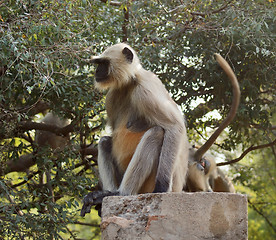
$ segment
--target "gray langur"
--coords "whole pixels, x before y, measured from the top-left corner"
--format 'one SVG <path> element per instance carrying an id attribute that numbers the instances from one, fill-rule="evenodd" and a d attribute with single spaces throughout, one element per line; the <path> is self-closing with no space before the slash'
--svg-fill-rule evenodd
<path id="1" fill-rule="evenodd" d="M 199 162 L 189 161 L 189 165 L 187 177 L 187 182 L 184 190 L 190 192 L 196 192 L 200 191 L 211 192 L 229 192 L 234 193 L 235 191 L 234 187 L 231 181 L 216 164 L 215 160 L 213 156 L 207 153 L 201 158 Z M 192 152 L 195 150 L 189 150 Z"/>
<path id="2" fill-rule="evenodd" d="M 106 109 L 109 123 L 112 129 L 112 136 L 106 136 L 101 139 L 98 146 L 99 152 L 98 159 L 99 173 L 103 191 L 92 192 L 85 196 L 81 213 L 81 217 L 90 212 L 91 206 L 100 204 L 105 196 L 116 195 L 127 195 L 150 192 L 166 192 L 171 191 L 180 192 L 186 185 L 188 163 L 200 163 L 204 153 L 208 150 L 220 133 L 232 120 L 239 102 L 239 87 L 236 77 L 228 64 L 220 55 L 216 54 L 217 60 L 229 77 L 234 89 L 234 102 L 228 117 L 204 145 L 196 151 L 190 150 L 183 118 L 181 113 L 161 82 L 156 75 L 143 69 L 134 50 L 126 44 L 118 44 L 108 48 L 98 57 L 94 57 L 92 61 L 98 65 L 96 72 L 96 86 L 100 89 L 108 89 L 106 100 Z"/>
<path id="3" fill-rule="evenodd" d="M 234 192 L 233 188 L 229 182 L 227 178 L 222 176 L 223 172 L 217 168 L 216 163 L 213 157 L 209 154 L 205 154 L 215 141 L 221 133 L 230 123 L 234 118 L 236 114 L 239 104 L 240 100 L 240 90 L 238 81 L 233 71 L 227 62 L 218 54 L 216 54 L 216 59 L 227 75 L 230 81 L 231 81 L 233 94 L 231 108 L 227 116 L 223 121 L 215 132 L 211 136 L 204 145 L 199 148 L 189 146 L 189 163 L 187 179 L 187 183 L 183 190 L 190 191 L 218 191 L 219 187 L 224 191 L 228 192 Z M 214 185 L 210 186 L 210 181 L 212 181 Z M 215 183 L 216 181 L 216 187 L 214 183 Z"/>
<path id="4" fill-rule="evenodd" d="M 112 195 L 130 195 L 151 192 L 180 192 L 185 184 L 188 161 L 188 143 L 186 129 L 182 114 L 157 76 L 153 73 L 143 68 L 134 50 L 126 44 L 122 43 L 107 48 L 100 56 L 92 58 L 93 63 L 98 64 L 95 75 L 97 89 L 108 89 L 106 100 L 106 107 L 108 122 L 112 129 L 112 136 L 101 137 L 98 147 L 98 163 L 100 179 L 103 191 L 99 192 L 92 192 L 85 196 L 81 213 L 82 216 L 89 213 L 92 205 L 100 204 L 104 196 Z"/>
<path id="5" fill-rule="evenodd" d="M 39 130 L 35 130 L 35 136 L 34 143 L 38 149 L 37 153 L 42 147 L 46 146 L 50 147 L 53 151 L 59 150 L 63 150 L 65 146 L 69 143 L 70 138 L 68 133 L 66 136 L 60 136 L 48 131 Z M 35 164 L 36 159 L 36 155 L 35 153 L 31 153 L 29 154 L 25 154 L 21 155 L 17 161 L 11 160 L 7 163 L 9 172 L 13 172 L 14 171 L 19 172 L 19 171 L 23 172 L 27 171 L 28 173 L 30 167 Z M 41 122 L 55 127 L 63 127 L 67 126 L 70 122 L 69 120 L 63 120 L 56 115 L 50 112 L 45 115 Z"/>
<path id="6" fill-rule="evenodd" d="M 184 190 L 190 192 L 206 191 L 211 192 L 213 191 L 211 186 L 210 185 L 209 180 L 211 176 L 211 174 L 214 178 L 216 171 L 216 163 L 213 157 L 209 154 L 205 154 L 199 161 L 195 161 L 194 158 L 195 146 L 191 146 L 189 150 L 190 154 L 189 162 L 188 167 L 187 181 Z"/>
<path id="7" fill-rule="evenodd" d="M 64 136 L 60 136 L 54 133 L 47 131 L 40 130 L 36 130 L 35 139 L 35 144 L 36 142 L 38 148 L 41 148 L 47 146 L 56 154 L 58 153 L 55 151 L 62 151 L 69 142 L 70 138 L 69 134 L 68 134 Z M 66 126 L 71 122 L 67 119 L 62 119 L 55 114 L 51 112 L 48 112 L 42 120 L 41 122 L 48 125 L 61 128 Z M 51 198 L 53 202 L 55 201 L 53 188 L 51 182 L 51 173 L 50 175 L 51 170 L 46 167 L 43 172 L 41 168 L 41 172 L 39 174 L 39 180 L 41 185 L 45 184 L 46 183 L 47 189 L 48 187 L 48 193 L 53 198 Z M 47 211 L 47 204 L 41 206 L 41 210 L 39 211 L 43 212 Z M 41 200 L 42 202 L 46 200 L 44 198 L 42 194 Z M 47 181 L 45 182 L 45 176 Z"/>
<path id="8" fill-rule="evenodd" d="M 36 130 L 35 139 L 35 141 L 39 147 L 45 146 L 49 146 L 53 150 L 54 150 L 58 149 L 63 150 L 66 145 L 69 141 L 69 134 L 65 136 L 60 136 L 48 131 L 38 130 Z M 60 127 L 64 127 L 70 123 L 71 122 L 67 119 L 62 119 L 56 115 L 51 112 L 48 112 L 42 120 L 41 122 L 50 125 Z"/>

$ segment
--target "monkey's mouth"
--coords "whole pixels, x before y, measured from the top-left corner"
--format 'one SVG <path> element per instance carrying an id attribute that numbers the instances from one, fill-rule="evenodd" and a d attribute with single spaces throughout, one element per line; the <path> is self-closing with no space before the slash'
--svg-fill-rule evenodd
<path id="1" fill-rule="evenodd" d="M 96 82 L 104 82 L 108 80 L 108 78 L 106 77 L 95 77 Z"/>

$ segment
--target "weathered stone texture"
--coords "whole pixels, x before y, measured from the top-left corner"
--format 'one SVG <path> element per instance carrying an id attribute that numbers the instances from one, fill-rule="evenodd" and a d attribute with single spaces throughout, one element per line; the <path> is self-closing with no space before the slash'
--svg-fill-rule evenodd
<path id="1" fill-rule="evenodd" d="M 202 239 L 241 240 L 247 239 L 247 200 L 246 196 L 238 194 L 222 193 L 186 193 L 181 193 L 144 194 L 135 196 L 126 196 L 108 197 L 104 199 L 102 210 L 102 220 L 101 227 L 103 240 L 137 240 L 196 240 Z"/>

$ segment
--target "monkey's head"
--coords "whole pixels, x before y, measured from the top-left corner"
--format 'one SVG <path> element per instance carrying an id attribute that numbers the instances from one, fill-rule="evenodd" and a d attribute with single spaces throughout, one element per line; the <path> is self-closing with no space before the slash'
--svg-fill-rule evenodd
<path id="1" fill-rule="evenodd" d="M 189 167 L 193 166 L 192 165 L 196 166 L 197 171 L 202 172 L 203 175 L 209 175 L 211 171 L 213 171 L 216 166 L 216 163 L 213 157 L 209 154 L 208 153 L 203 155 L 200 159 L 195 159 L 195 153 L 199 147 L 199 146 L 194 145 L 189 147 Z"/>
<path id="2" fill-rule="evenodd" d="M 92 58 L 92 63 L 96 63 L 97 67 L 95 75 L 96 83 L 96 87 L 100 89 L 119 88 L 127 84 L 132 81 L 135 76 L 136 72 L 141 69 L 141 65 L 136 53 L 131 47 L 124 43 L 120 43 L 112 46 L 108 48 L 100 55 Z"/>
<path id="3" fill-rule="evenodd" d="M 208 154 L 204 154 L 199 160 L 195 159 L 195 153 L 199 147 L 197 146 L 191 146 L 189 149 L 189 158 L 188 169 L 189 167 L 188 173 L 187 184 L 189 191 L 193 192 L 202 191 L 209 191 L 209 185 L 207 182 L 210 175 L 210 174 L 214 174 L 216 168 L 216 164 L 215 161 L 212 156 Z"/>

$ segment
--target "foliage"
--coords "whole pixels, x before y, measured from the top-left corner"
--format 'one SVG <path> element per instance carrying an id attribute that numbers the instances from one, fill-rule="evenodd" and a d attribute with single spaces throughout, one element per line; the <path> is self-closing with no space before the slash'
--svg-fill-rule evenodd
<path id="1" fill-rule="evenodd" d="M 249 205 L 249 239 L 275 239 L 276 235 L 275 227 L 276 217 L 275 213 L 276 211 L 276 179 L 275 181 L 276 166 L 275 161 L 267 161 L 272 156 L 271 149 L 267 149 L 255 155 L 248 156 L 242 164 L 237 164 L 235 167 L 235 181 L 239 192 L 247 194 Z"/>
<path id="2" fill-rule="evenodd" d="M 231 87 L 225 75 L 213 59 L 213 52 L 220 52 L 230 63 L 238 77 L 242 93 L 241 103 L 236 117 L 222 137 L 217 141 L 218 151 L 226 152 L 227 156 L 237 149 L 245 150 L 249 147 L 272 142 L 276 138 L 273 117 L 275 110 L 275 23 L 274 1 L 269 0 L 247 1 L 226 1 L 218 0 L 196 1 L 124 1 L 120 2 L 93 0 L 10 0 L 0 1 L 0 161 L 0 235 L 5 239 L 29 238 L 40 239 L 84 238 L 91 239 L 98 234 L 98 219 L 88 217 L 84 220 L 79 218 L 80 201 L 87 192 L 93 190 L 97 184 L 96 147 L 101 129 L 105 127 L 104 95 L 94 89 L 93 80 L 94 69 L 89 62 L 90 57 L 100 52 L 107 46 L 125 39 L 137 50 L 144 67 L 157 73 L 185 114 L 191 142 L 204 142 L 218 125 L 218 119 L 212 116 L 216 111 L 222 119 L 226 116 L 231 104 Z M 235 165 L 240 175 L 235 179 L 268 204 L 259 206 L 262 212 L 274 226 L 272 189 L 265 169 L 269 166 L 271 176 L 275 176 L 275 149 L 265 152 L 265 157 L 259 153 L 245 166 Z M 70 132 L 70 143 L 64 151 L 53 151 L 48 148 L 39 148 L 34 140 L 35 130 L 41 129 L 44 125 L 34 125 L 48 109 L 62 117 L 71 119 L 70 129 L 55 129 L 48 127 L 47 131 L 55 132 L 61 135 Z M 266 228 L 261 221 L 267 222 L 263 216 L 257 229 L 264 232 L 262 237 L 275 234 L 272 228 Z M 31 165 L 20 170 L 19 166 L 23 156 L 35 156 Z M 79 224 L 88 223 L 89 234 L 85 235 L 83 230 L 79 233 Z M 250 211 L 249 217 L 255 218 L 257 214 Z"/>

